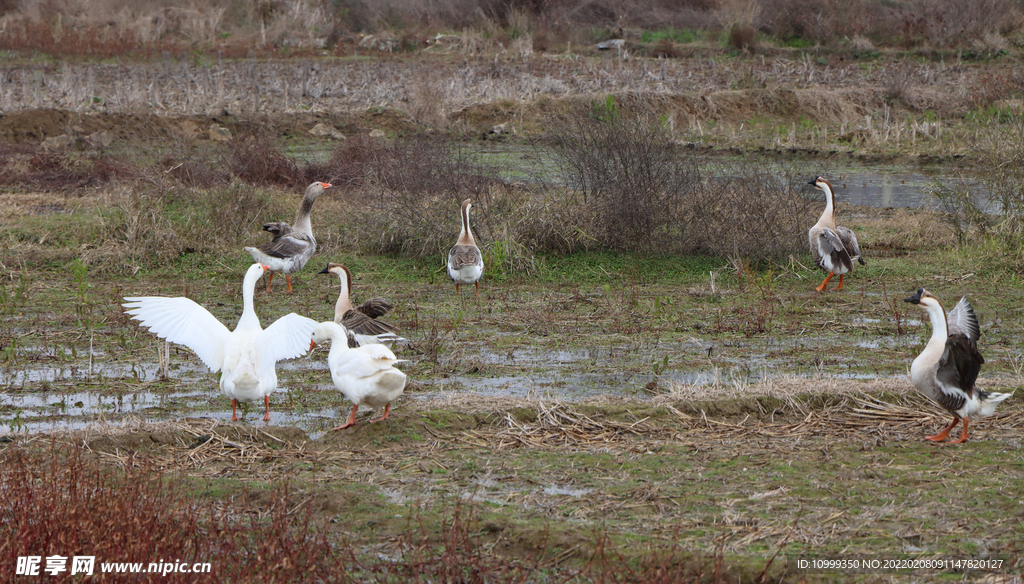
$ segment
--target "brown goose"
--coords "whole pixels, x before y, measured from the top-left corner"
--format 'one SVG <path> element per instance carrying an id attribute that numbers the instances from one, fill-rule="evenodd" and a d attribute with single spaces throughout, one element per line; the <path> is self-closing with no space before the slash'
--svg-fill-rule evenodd
<path id="1" fill-rule="evenodd" d="M 925 436 L 928 440 L 942 442 L 962 418 L 963 426 L 961 437 L 951 443 L 962 443 L 968 439 L 968 423 L 971 416 L 985 417 L 992 414 L 997 404 L 1013 394 L 989 393 L 976 388 L 975 383 L 984 360 L 977 348 L 977 341 L 980 336 L 980 326 L 972 305 L 963 297 L 947 316 L 937 298 L 922 287 L 913 295 L 904 300 L 920 306 L 928 315 L 933 329 L 932 334 L 922 353 L 913 361 L 911 368 L 911 379 L 914 386 L 926 396 L 953 415 L 953 422 L 937 435 Z"/>
<path id="2" fill-rule="evenodd" d="M 349 333 L 349 346 L 354 347 L 379 343 L 390 347 L 393 343 L 407 340 L 396 334 L 396 330 L 393 326 L 375 319 L 390 311 L 393 306 L 381 297 L 371 298 L 358 307 L 353 308 L 350 300 L 351 274 L 346 266 L 336 263 L 329 263 L 320 273 L 325 274 L 333 274 L 339 277 L 341 289 L 335 307 L 334 322 L 343 325 Z"/>
<path id="3" fill-rule="evenodd" d="M 462 202 L 461 210 L 462 228 L 460 235 L 455 245 L 451 249 L 448 256 L 447 270 L 450 277 L 455 283 L 457 294 L 460 294 L 459 289 L 460 284 L 475 284 L 477 297 L 479 293 L 479 283 L 484 271 L 484 263 L 479 249 L 476 244 L 469 225 L 469 212 L 472 206 L 470 198 Z"/>
<path id="4" fill-rule="evenodd" d="M 837 274 L 841 277 L 835 291 L 843 288 L 843 275 L 853 271 L 854 267 L 853 261 L 858 261 L 862 266 L 866 263 L 862 258 L 856 237 L 852 230 L 835 224 L 834 213 L 834 195 L 830 182 L 819 176 L 808 183 L 825 192 L 826 198 L 826 207 L 817 222 L 808 232 L 811 253 L 817 265 L 830 273 L 816 289 L 819 292 L 823 291 L 831 278 Z"/>
<path id="5" fill-rule="evenodd" d="M 295 220 L 293 226 L 283 222 L 264 223 L 263 229 L 273 234 L 273 240 L 259 247 L 247 247 L 243 248 L 257 261 L 270 267 L 271 273 L 267 283 L 267 293 L 271 292 L 271 283 L 275 273 L 285 274 L 288 292 L 292 292 L 290 275 L 303 267 L 316 250 L 316 242 L 312 233 L 310 218 L 311 209 L 316 199 L 327 189 L 333 186 L 329 183 L 315 182 L 307 187 Z"/>

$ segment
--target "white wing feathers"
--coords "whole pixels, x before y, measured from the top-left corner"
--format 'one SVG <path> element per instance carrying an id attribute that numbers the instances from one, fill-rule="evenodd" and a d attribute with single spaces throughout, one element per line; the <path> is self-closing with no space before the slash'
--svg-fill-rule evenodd
<path id="1" fill-rule="evenodd" d="M 159 337 L 191 349 L 212 372 L 219 371 L 224 361 L 225 349 L 231 333 L 226 327 L 204 308 L 188 298 L 178 297 L 125 297 L 126 303 L 122 304 L 127 313 Z"/>
<path id="2" fill-rule="evenodd" d="M 975 341 L 980 338 L 980 327 L 977 316 L 972 305 L 963 296 L 953 309 L 947 314 L 947 331 L 949 335 L 960 333 Z"/>
<path id="3" fill-rule="evenodd" d="M 311 334 L 318 324 L 315 320 L 291 313 L 280 318 L 260 333 L 256 339 L 258 349 L 262 355 L 270 355 L 274 362 L 297 357 L 304 355 L 309 350 Z"/>

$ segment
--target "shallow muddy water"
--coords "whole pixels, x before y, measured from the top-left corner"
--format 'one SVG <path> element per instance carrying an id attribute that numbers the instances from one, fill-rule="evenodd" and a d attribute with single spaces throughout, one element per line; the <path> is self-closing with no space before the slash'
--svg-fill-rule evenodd
<path id="1" fill-rule="evenodd" d="M 575 400 L 604 395 L 645 396 L 644 386 L 656 379 L 663 389 L 675 384 L 695 387 L 757 383 L 780 373 L 818 375 L 823 358 L 840 340 L 833 336 L 766 338 L 707 342 L 694 338 L 635 342 L 597 341 L 590 347 L 553 347 L 520 345 L 497 351 L 491 343 L 501 332 L 482 326 L 473 335 L 477 340 L 459 342 L 455 372 L 433 374 L 411 349 L 398 348 L 398 355 L 412 361 L 404 366 L 414 384 L 402 399 L 434 399 L 453 394 L 475 393 L 488 398 L 537 398 Z M 0 433 L 79 429 L 97 421 L 116 422 L 132 419 L 171 420 L 186 417 L 210 417 L 226 421 L 230 418 L 231 402 L 220 391 L 217 379 L 195 357 L 177 349 L 172 354 L 168 378 L 162 381 L 154 350 L 151 361 L 118 362 L 110 355 L 94 355 L 91 371 L 86 353 L 55 366 L 29 364 L 0 367 Z M 334 387 L 326 370 L 326 350 L 278 364 L 279 388 L 271 397 L 271 424 L 298 426 L 315 437 L 343 421 L 351 406 Z M 906 350 L 920 341 L 915 335 L 864 339 L 864 347 Z M 881 372 L 845 371 L 841 365 L 833 373 L 838 378 L 865 379 L 901 373 L 897 370 Z M 254 424 L 262 424 L 262 404 L 250 404 L 243 418 Z M 794 365 L 793 355 L 808 356 L 802 374 Z"/>

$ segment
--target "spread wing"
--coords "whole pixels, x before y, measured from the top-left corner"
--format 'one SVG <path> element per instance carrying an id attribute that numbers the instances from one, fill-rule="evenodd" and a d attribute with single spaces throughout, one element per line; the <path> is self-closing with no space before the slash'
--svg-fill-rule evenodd
<path id="1" fill-rule="evenodd" d="M 219 371 L 223 363 L 226 349 L 231 333 L 226 327 L 204 308 L 188 298 L 180 297 L 125 297 L 122 305 L 131 316 L 159 337 L 191 349 L 212 372 Z"/>
<path id="2" fill-rule="evenodd" d="M 343 315 L 341 323 L 345 328 L 355 333 L 366 335 L 377 335 L 396 332 L 394 327 L 382 322 L 376 320 L 354 309 L 350 309 Z"/>
<path id="3" fill-rule="evenodd" d="M 384 298 L 376 297 L 368 300 L 361 304 L 357 309 L 360 312 L 373 319 L 386 315 L 393 307 L 393 305 L 387 302 Z"/>
<path id="4" fill-rule="evenodd" d="M 968 396 L 973 394 L 977 378 L 984 360 L 977 348 L 975 341 L 963 334 L 959 333 L 948 336 L 943 354 L 938 363 L 936 377 L 943 394 L 940 398 L 940 404 L 954 411 L 960 409 L 966 400 L 964 396 L 955 390 L 959 389 Z"/>
<path id="5" fill-rule="evenodd" d="M 962 334 L 976 342 L 980 337 L 980 327 L 978 319 L 973 307 L 963 296 L 955 307 L 947 314 L 947 321 L 948 333 L 951 337 L 956 334 Z"/>
<path id="6" fill-rule="evenodd" d="M 300 237 L 294 237 L 290 235 L 284 235 L 275 238 L 271 241 L 257 248 L 268 256 L 280 258 L 288 258 L 300 255 L 308 249 L 313 243 L 309 239 Z"/>
<path id="7" fill-rule="evenodd" d="M 482 263 L 482 259 L 479 249 L 474 245 L 456 245 L 451 248 L 448 258 L 449 267 L 454 270 L 459 270 L 466 266 Z"/>
<path id="8" fill-rule="evenodd" d="M 293 313 L 291 313 L 280 318 L 260 333 L 257 337 L 256 342 L 261 354 L 270 356 L 275 363 L 281 360 L 302 356 L 309 350 L 311 336 L 318 323 L 313 320 Z"/>
<path id="9" fill-rule="evenodd" d="M 837 266 L 844 265 L 849 272 L 853 269 L 853 264 L 849 253 L 843 243 L 839 235 L 830 228 L 826 227 L 821 229 L 816 238 L 816 246 L 812 247 L 812 251 L 819 266 L 820 266 L 833 272 Z"/>

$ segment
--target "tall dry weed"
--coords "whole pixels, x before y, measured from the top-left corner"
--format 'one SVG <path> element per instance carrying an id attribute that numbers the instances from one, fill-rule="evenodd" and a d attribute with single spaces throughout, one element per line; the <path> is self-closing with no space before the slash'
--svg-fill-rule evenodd
<path id="1" fill-rule="evenodd" d="M 805 245 L 806 227 L 814 222 L 810 203 L 789 185 L 803 183 L 784 167 L 757 159 L 727 164 L 676 147 L 662 121 L 645 118 L 626 119 L 611 99 L 597 106 L 591 113 L 580 113 L 555 129 L 559 160 L 570 189 L 578 192 L 577 213 L 591 221 L 577 229 L 589 235 L 593 247 L 664 253 L 706 253 L 723 256 L 738 255 L 760 259 L 801 251 Z"/>

